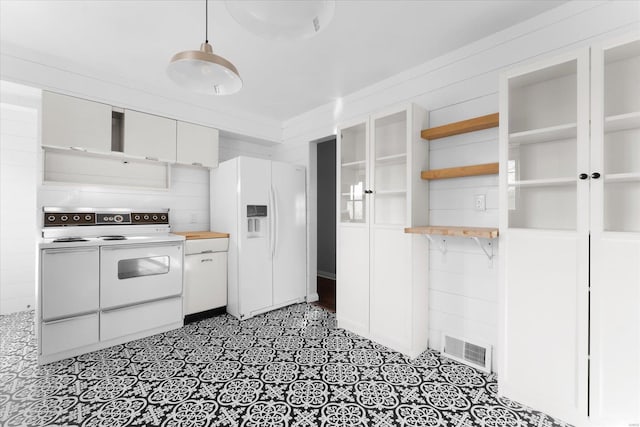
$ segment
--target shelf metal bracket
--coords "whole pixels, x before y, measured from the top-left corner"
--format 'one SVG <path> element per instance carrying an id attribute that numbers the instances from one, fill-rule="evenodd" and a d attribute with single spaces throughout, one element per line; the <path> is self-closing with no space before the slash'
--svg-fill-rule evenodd
<path id="1" fill-rule="evenodd" d="M 478 237 L 471 237 L 476 243 L 483 251 L 487 257 L 491 265 L 492 260 L 494 256 L 493 246 L 490 240 L 487 245 L 490 249 L 490 251 L 485 248 L 480 241 Z"/>
<path id="2" fill-rule="evenodd" d="M 445 254 L 447 250 L 446 244 L 446 240 L 444 238 L 440 241 L 436 242 L 434 238 L 430 235 L 428 234 L 424 234 L 424 236 L 428 239 L 430 243 L 438 247 L 442 254 Z"/>

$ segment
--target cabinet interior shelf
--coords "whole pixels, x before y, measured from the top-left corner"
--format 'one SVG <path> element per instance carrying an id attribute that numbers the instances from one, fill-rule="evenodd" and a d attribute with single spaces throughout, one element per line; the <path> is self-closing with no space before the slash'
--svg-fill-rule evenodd
<path id="1" fill-rule="evenodd" d="M 383 156 L 376 158 L 376 162 L 378 165 L 393 164 L 406 162 L 406 157 L 407 157 L 406 153 L 402 153 L 398 154 L 391 155 L 385 156 Z"/>
<path id="2" fill-rule="evenodd" d="M 374 193 L 374 194 L 379 195 L 396 195 L 405 194 L 407 190 L 403 189 L 393 189 L 391 190 L 376 190 Z"/>
<path id="3" fill-rule="evenodd" d="M 340 165 L 343 167 L 351 167 L 364 166 L 366 162 L 365 160 L 357 160 L 359 161 L 345 162 Z"/>
<path id="4" fill-rule="evenodd" d="M 446 226 L 418 226 L 414 227 L 409 227 L 404 229 L 405 233 L 417 234 L 436 235 L 474 238 L 472 237 L 493 239 L 498 237 L 499 232 L 498 228 L 480 227 L 447 226 Z"/>
<path id="5" fill-rule="evenodd" d="M 532 180 L 523 180 L 511 182 L 508 183 L 509 186 L 526 187 L 538 187 L 561 186 L 571 184 L 575 184 L 577 178 L 570 177 L 565 178 L 538 179 Z"/>
<path id="6" fill-rule="evenodd" d="M 606 174 L 604 178 L 606 182 L 636 182 L 640 181 L 640 172 L 636 172 L 632 173 L 626 173 Z"/>
<path id="7" fill-rule="evenodd" d="M 421 132 L 421 138 L 428 140 L 432 140 L 451 136 L 476 131 L 496 127 L 499 125 L 499 112 L 487 115 L 473 118 L 423 130 Z"/>
<path id="8" fill-rule="evenodd" d="M 560 125 L 512 133 L 509 136 L 509 143 L 513 145 L 545 142 L 554 141 L 572 138 L 575 138 L 577 134 L 577 127 L 576 123 L 569 123 Z"/>
<path id="9" fill-rule="evenodd" d="M 427 170 L 421 172 L 421 178 L 425 180 L 445 179 L 450 178 L 484 175 L 498 174 L 499 168 L 499 163 L 495 162 L 496 163 L 491 163 L 456 167 L 440 169 Z"/>
<path id="10" fill-rule="evenodd" d="M 640 128 L 640 112 L 633 112 L 629 113 L 611 116 L 606 117 L 604 121 L 604 132 L 613 132 L 637 128 Z"/>

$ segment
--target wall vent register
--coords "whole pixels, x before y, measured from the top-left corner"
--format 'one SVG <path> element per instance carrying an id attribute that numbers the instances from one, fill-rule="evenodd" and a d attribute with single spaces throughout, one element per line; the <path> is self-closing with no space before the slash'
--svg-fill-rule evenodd
<path id="1" fill-rule="evenodd" d="M 449 335 L 444 334 L 442 339 L 443 347 L 441 350 L 442 354 L 455 360 L 486 372 L 491 372 L 491 347 L 487 345 L 481 345 L 478 343 L 472 343 L 464 339 Z"/>

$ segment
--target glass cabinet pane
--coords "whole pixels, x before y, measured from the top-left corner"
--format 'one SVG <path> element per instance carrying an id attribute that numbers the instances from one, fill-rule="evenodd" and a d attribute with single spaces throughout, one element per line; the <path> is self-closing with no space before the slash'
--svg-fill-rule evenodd
<path id="1" fill-rule="evenodd" d="M 571 60 L 513 78 L 509 82 L 509 135 L 507 173 L 508 193 L 509 227 L 520 228 L 575 230 L 577 226 L 577 166 L 578 150 L 577 127 L 577 60 Z"/>
<path id="2" fill-rule="evenodd" d="M 603 195 L 603 229 L 609 231 L 627 231 L 640 232 L 640 41 L 636 41 L 604 51 L 604 78 L 603 85 L 604 117 L 598 119 L 603 121 Z"/>
<path id="3" fill-rule="evenodd" d="M 374 220 L 375 224 L 396 225 L 401 225 L 405 223 L 407 199 L 407 111 L 401 111 L 394 114 L 374 119 L 373 124 L 373 147 L 374 159 L 373 180 Z"/>
<path id="4" fill-rule="evenodd" d="M 366 147 L 366 124 L 364 123 L 341 130 L 340 157 L 341 161 L 340 178 L 341 185 L 340 194 L 340 201 L 341 222 L 345 222 L 362 223 L 366 221 L 366 202 L 365 193 L 367 182 Z"/>

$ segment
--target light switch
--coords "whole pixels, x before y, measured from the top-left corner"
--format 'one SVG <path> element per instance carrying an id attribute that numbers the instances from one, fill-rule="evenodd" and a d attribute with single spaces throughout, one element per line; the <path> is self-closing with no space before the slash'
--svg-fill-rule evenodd
<path id="1" fill-rule="evenodd" d="M 475 195 L 474 198 L 474 209 L 477 211 L 485 211 L 486 209 L 486 196 L 484 195 Z"/>

